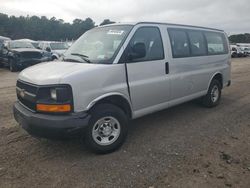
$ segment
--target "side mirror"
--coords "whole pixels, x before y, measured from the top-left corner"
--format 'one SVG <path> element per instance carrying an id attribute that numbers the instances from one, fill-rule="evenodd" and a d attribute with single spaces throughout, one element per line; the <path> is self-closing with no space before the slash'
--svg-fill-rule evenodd
<path id="1" fill-rule="evenodd" d="M 48 46 L 45 50 L 48 52 L 51 52 L 51 50 Z"/>
<path id="2" fill-rule="evenodd" d="M 146 47 L 144 43 L 141 42 L 139 43 L 134 44 L 133 48 L 132 46 L 132 52 L 130 52 L 128 57 L 129 59 L 130 60 L 142 58 L 146 56 Z"/>

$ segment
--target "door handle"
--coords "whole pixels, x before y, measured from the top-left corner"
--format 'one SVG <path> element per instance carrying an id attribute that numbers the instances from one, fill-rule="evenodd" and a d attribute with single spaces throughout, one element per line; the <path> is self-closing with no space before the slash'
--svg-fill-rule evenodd
<path id="1" fill-rule="evenodd" d="M 167 61 L 165 64 L 165 73 L 168 74 L 169 74 L 169 63 Z"/>

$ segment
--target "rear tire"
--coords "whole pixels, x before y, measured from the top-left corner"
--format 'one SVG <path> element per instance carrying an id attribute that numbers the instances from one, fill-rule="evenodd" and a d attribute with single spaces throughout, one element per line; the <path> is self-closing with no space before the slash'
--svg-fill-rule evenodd
<path id="1" fill-rule="evenodd" d="M 204 106 L 209 107 L 209 108 L 217 106 L 220 102 L 221 96 L 221 91 L 222 87 L 219 81 L 215 79 L 213 79 L 209 87 L 207 94 L 202 98 L 202 102 Z"/>
<path id="2" fill-rule="evenodd" d="M 118 149 L 122 145 L 126 138 L 127 134 L 127 129 L 128 119 L 126 115 L 123 110 L 116 106 L 111 104 L 99 104 L 90 111 L 91 117 L 88 126 L 84 132 L 84 140 L 86 145 L 89 149 L 95 153 L 103 154 L 112 152 Z"/>
<path id="3" fill-rule="evenodd" d="M 232 58 L 236 58 L 237 56 L 236 52 L 235 54 L 234 52 L 232 55 Z"/>
<path id="4" fill-rule="evenodd" d="M 12 59 L 9 59 L 9 70 L 12 72 L 17 72 L 18 70 L 18 68 L 14 59 L 10 58 Z"/>

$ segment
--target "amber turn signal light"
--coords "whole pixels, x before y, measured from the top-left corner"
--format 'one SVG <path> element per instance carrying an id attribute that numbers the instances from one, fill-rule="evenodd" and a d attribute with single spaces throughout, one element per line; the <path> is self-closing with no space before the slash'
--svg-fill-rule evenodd
<path id="1" fill-rule="evenodd" d="M 70 112 L 71 110 L 71 106 L 70 104 L 56 105 L 39 104 L 38 104 L 36 106 L 37 111 L 44 112 L 55 112 L 53 113 L 60 112 L 58 113 L 63 112 Z"/>

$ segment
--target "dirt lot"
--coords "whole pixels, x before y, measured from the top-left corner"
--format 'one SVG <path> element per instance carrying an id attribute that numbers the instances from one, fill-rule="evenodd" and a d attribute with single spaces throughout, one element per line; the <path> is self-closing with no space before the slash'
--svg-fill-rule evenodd
<path id="1" fill-rule="evenodd" d="M 183 187 L 188 188 L 225 187 L 246 188 L 250 187 L 250 58 L 243 59 L 234 59 L 232 70 L 232 86 L 223 90 L 223 97 L 220 105 L 213 109 L 208 109 L 192 102 L 188 103 L 138 119 L 130 123 L 129 134 L 126 144 L 118 151 L 107 155 L 96 155 L 89 152 L 76 140 L 70 141 L 54 141 L 32 138 L 17 125 L 12 116 L 12 105 L 15 100 L 15 82 L 18 75 L 0 68 L 0 187 L 6 188 L 11 187 L 137 187 Z"/>

